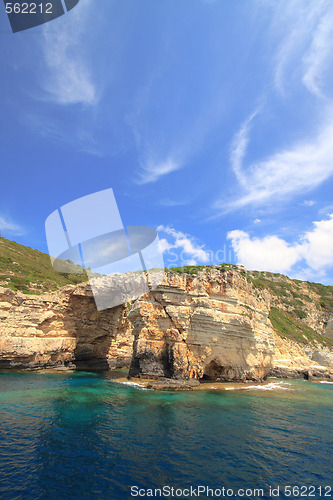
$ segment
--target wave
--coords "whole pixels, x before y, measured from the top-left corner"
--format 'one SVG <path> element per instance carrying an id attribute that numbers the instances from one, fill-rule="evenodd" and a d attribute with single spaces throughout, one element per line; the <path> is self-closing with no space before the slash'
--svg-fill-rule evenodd
<path id="1" fill-rule="evenodd" d="M 325 384 L 333 384 L 333 382 L 331 381 L 321 381 L 318 383 Z"/>
<path id="2" fill-rule="evenodd" d="M 149 389 L 139 384 L 134 382 L 121 381 L 115 380 L 117 379 L 112 379 L 112 383 L 113 382 L 124 385 L 132 387 L 143 390 L 149 390 Z"/>
<path id="3" fill-rule="evenodd" d="M 287 382 L 273 382 L 263 385 L 257 385 L 242 387 L 233 387 L 227 388 L 224 390 L 261 390 L 265 391 L 278 390 L 293 390 L 290 386 L 292 385 Z"/>

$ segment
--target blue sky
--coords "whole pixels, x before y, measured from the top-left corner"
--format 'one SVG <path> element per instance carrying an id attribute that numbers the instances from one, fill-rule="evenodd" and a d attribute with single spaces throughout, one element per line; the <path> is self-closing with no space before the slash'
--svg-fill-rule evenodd
<path id="1" fill-rule="evenodd" d="M 0 231 L 3 236 L 47 252 L 44 223 L 50 213 L 76 198 L 104 189 L 113 188 L 124 224 L 158 227 L 166 264 L 211 264 L 221 261 L 238 262 L 251 269 L 271 270 L 299 278 L 333 284 L 333 59 L 333 3 L 329 0 L 256 0 L 235 2 L 224 0 L 80 0 L 78 6 L 65 15 L 43 26 L 12 35 L 4 9 L 1 16 L 1 159 Z"/>

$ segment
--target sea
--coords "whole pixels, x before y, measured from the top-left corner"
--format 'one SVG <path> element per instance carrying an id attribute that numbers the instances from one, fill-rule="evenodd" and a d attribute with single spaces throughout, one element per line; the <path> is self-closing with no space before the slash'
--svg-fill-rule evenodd
<path id="1" fill-rule="evenodd" d="M 29 499 L 105 499 L 110 500 L 140 498 L 313 498 L 333 498 L 333 383 L 270 379 L 265 385 L 245 387 L 231 386 L 229 390 L 163 391 L 142 388 L 134 383 L 120 383 L 111 372 L 41 373 L 0 371 L 0 500 Z"/>

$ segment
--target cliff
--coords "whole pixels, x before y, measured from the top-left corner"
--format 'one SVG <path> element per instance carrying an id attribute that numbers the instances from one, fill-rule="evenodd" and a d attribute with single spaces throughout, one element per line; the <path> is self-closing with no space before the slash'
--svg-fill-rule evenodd
<path id="1" fill-rule="evenodd" d="M 98 312 L 94 302 L 89 284 L 69 285 L 41 295 L 29 295 L 0 287 L 0 368 L 48 369 L 105 369 L 119 367 L 130 367 L 130 376 L 179 380 L 198 379 L 205 380 L 261 380 L 270 374 L 281 377 L 333 378 L 333 315 L 331 311 L 332 288 L 293 280 L 279 275 L 248 273 L 242 267 L 224 265 L 166 273 L 163 283 L 154 291 L 141 297 L 133 303 Z M 106 290 L 113 278 L 99 278 L 100 288 Z"/>
<path id="2" fill-rule="evenodd" d="M 196 276 L 169 273 L 162 285 L 152 294 L 143 297 L 133 305 L 129 313 L 129 318 L 133 325 L 134 343 L 130 375 L 137 376 L 195 379 L 205 378 L 234 380 L 261 379 L 271 370 L 274 351 L 274 342 L 268 318 L 269 311 L 265 292 L 259 295 L 248 293 L 249 286 L 238 273 L 230 271 L 224 273 L 216 269 L 212 269 L 207 273 L 201 273 Z"/>
<path id="3" fill-rule="evenodd" d="M 132 331 L 132 326 L 128 319 L 126 306 L 120 306 L 104 311 L 97 311 L 89 285 L 87 283 L 77 286 L 69 285 L 56 292 L 48 293 L 39 296 L 35 295 L 27 295 L 7 289 L 0 288 L 0 368 L 22 368 L 35 369 L 46 368 L 69 369 L 104 369 L 128 366 L 131 361 L 133 340 Z"/>

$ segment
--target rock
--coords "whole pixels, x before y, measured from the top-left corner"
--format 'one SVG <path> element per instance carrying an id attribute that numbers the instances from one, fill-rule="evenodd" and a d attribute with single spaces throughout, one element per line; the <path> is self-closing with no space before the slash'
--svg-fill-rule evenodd
<path id="1" fill-rule="evenodd" d="M 89 283 L 66 286 L 55 292 L 38 295 L 27 295 L 0 287 L 0 368 L 49 369 L 71 370 L 76 369 L 102 370 L 128 366 L 130 377 L 137 377 L 161 388 L 192 388 L 200 381 L 261 381 L 268 376 L 288 378 L 333 379 L 333 352 L 320 343 L 320 334 L 331 330 L 331 313 L 320 311 L 312 296 L 305 306 L 307 312 L 304 323 L 318 332 L 315 342 L 302 344 L 287 338 L 282 338 L 272 326 L 269 316 L 272 303 L 276 307 L 279 299 L 266 289 L 256 289 L 246 277 L 244 270 L 231 269 L 223 271 L 211 267 L 195 275 L 166 273 L 164 280 L 154 291 L 142 296 L 131 304 L 127 303 L 101 311 L 97 310 Z M 98 278 L 98 286 L 102 297 L 115 288 L 117 278 Z M 306 294 L 308 290 L 304 282 L 302 289 Z"/>
<path id="2" fill-rule="evenodd" d="M 273 331 L 275 342 L 275 350 L 273 358 L 273 366 L 268 375 L 283 378 L 309 378 L 309 373 L 318 373 L 323 379 L 327 378 L 330 379 L 333 374 L 333 353 L 327 347 L 323 347 L 299 344 L 288 339 L 283 339 Z"/>
<path id="3" fill-rule="evenodd" d="M 150 381 L 144 386 L 149 389 L 149 388 L 157 390 L 192 390 L 200 385 L 200 382 L 197 380 L 178 380 L 167 378 L 163 378 L 163 380 L 158 380 Z"/>
<path id="4" fill-rule="evenodd" d="M 67 286 L 54 293 L 47 293 L 39 296 L 27 295 L 0 288 L 0 315 L 1 319 L 0 334 L 0 368 L 16 368 L 41 369 L 48 368 L 105 369 L 129 366 L 131 361 L 133 340 L 131 324 L 127 318 L 127 311 L 126 306 L 120 306 L 104 311 L 98 312 L 88 284 L 74 286 Z"/>
<path id="5" fill-rule="evenodd" d="M 153 292 L 139 299 L 129 313 L 129 318 L 133 324 L 134 350 L 130 372 L 130 376 L 161 377 L 180 379 L 203 379 L 236 381 L 253 380 L 262 380 L 271 369 L 274 350 L 274 340 L 271 326 L 267 319 L 269 304 L 249 292 L 249 284 L 236 273 L 222 273 L 212 268 L 208 274 L 195 277 L 187 275 L 168 275 L 163 283 Z"/>

